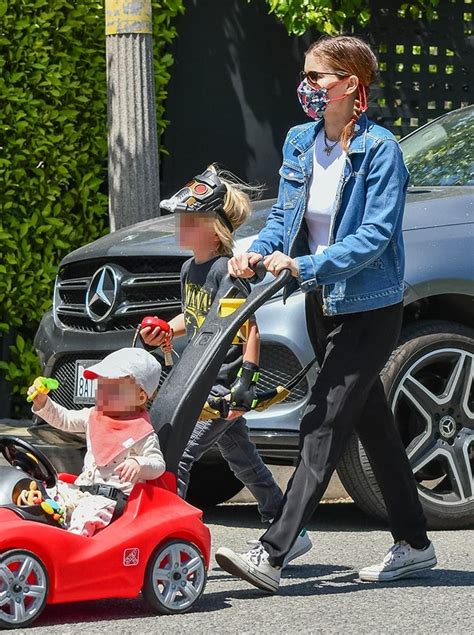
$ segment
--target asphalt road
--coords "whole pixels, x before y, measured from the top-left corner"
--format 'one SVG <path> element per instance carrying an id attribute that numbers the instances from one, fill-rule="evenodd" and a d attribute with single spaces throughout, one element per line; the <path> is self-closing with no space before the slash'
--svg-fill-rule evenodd
<path id="1" fill-rule="evenodd" d="M 412 579 L 388 584 L 360 583 L 357 577 L 358 568 L 379 560 L 390 545 L 390 536 L 382 525 L 366 517 L 352 504 L 325 504 L 320 507 L 317 519 L 309 527 L 314 544 L 313 550 L 286 569 L 279 594 L 271 597 L 226 574 L 212 561 L 206 591 L 193 613 L 179 616 L 152 616 L 141 600 L 114 600 L 48 607 L 28 633 L 142 634 L 155 633 L 175 634 L 188 633 L 327 633 L 473 633 L 474 614 L 474 530 L 431 532 L 438 554 L 439 566 L 434 570 L 419 574 Z M 206 513 L 205 519 L 212 531 L 214 549 L 222 545 L 237 549 L 246 548 L 245 541 L 259 536 L 261 530 L 254 505 L 228 504 Z"/>

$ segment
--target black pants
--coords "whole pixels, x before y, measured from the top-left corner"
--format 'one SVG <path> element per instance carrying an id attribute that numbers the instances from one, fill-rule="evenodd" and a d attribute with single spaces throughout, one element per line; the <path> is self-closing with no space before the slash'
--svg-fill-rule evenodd
<path id="1" fill-rule="evenodd" d="M 326 488 L 351 432 L 355 429 L 369 459 L 387 508 L 392 535 L 395 541 L 405 540 L 417 549 L 427 545 L 426 524 L 413 475 L 379 376 L 398 340 L 402 319 L 402 304 L 364 312 L 327 317 L 322 315 L 322 300 L 319 291 L 306 294 L 306 316 L 308 331 L 320 365 L 320 372 L 311 394 L 300 428 L 300 456 L 279 511 L 270 527 L 261 539 L 270 555 L 270 564 L 280 566 L 302 528 L 309 522 Z"/>

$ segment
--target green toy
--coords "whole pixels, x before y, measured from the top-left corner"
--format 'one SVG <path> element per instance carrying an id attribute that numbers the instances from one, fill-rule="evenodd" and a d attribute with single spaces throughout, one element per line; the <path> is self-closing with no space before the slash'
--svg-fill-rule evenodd
<path id="1" fill-rule="evenodd" d="M 40 376 L 35 379 L 33 383 L 35 390 L 31 395 L 28 395 L 27 400 L 29 402 L 33 401 L 39 394 L 48 394 L 52 390 L 56 390 L 59 386 L 59 381 L 53 378 L 48 378 Z"/>

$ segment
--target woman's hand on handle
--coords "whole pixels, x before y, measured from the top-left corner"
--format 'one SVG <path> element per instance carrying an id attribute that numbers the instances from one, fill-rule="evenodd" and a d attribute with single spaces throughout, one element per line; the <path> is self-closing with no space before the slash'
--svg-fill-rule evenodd
<path id="1" fill-rule="evenodd" d="M 272 274 L 276 277 L 283 269 L 289 269 L 291 273 L 294 277 L 298 277 L 299 273 L 299 269 L 296 260 L 293 259 L 279 251 L 276 251 L 269 255 L 264 258 L 264 264 L 266 269 Z"/>
<path id="2" fill-rule="evenodd" d="M 254 276 L 256 272 L 251 268 L 256 265 L 259 261 L 263 259 L 263 255 L 253 252 L 245 252 L 230 259 L 228 263 L 228 271 L 231 276 L 241 278 L 250 278 Z"/>

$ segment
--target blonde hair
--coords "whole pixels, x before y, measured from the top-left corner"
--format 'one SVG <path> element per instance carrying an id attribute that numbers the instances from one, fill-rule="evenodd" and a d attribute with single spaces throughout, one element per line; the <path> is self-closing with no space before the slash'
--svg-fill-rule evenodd
<path id="1" fill-rule="evenodd" d="M 360 38 L 342 35 L 343 36 L 324 36 L 311 45 L 305 55 L 311 54 L 321 57 L 333 67 L 336 72 L 355 75 L 368 96 L 370 86 L 376 79 L 378 72 L 378 65 L 377 58 L 368 44 Z M 355 97 L 352 119 L 344 128 L 339 139 L 344 150 L 348 150 L 350 140 L 355 134 L 354 128 L 355 124 L 362 113 L 360 99 Z"/>
<path id="2" fill-rule="evenodd" d="M 217 175 L 227 190 L 223 210 L 225 215 L 235 230 L 245 223 L 251 213 L 251 201 L 259 199 L 263 191 L 263 186 L 252 186 L 242 181 L 230 172 L 219 169 L 217 165 L 213 164 L 207 168 Z M 232 255 L 234 244 L 233 232 L 227 227 L 219 216 L 216 216 L 214 223 L 214 230 L 219 239 L 219 243 L 216 252 L 218 255 L 225 256 Z"/>

